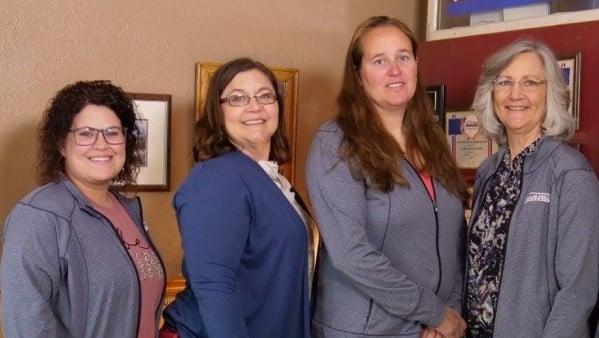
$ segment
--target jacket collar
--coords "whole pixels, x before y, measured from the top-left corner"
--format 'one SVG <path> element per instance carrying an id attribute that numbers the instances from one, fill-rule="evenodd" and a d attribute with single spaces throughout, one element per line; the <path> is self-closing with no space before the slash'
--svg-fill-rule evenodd
<path id="1" fill-rule="evenodd" d="M 523 173 L 529 173 L 533 171 L 541 165 L 545 160 L 561 142 L 557 140 L 550 136 L 542 136 L 541 139 L 537 145 L 537 150 L 527 156 L 524 164 Z M 507 151 L 507 144 L 503 144 L 498 151 L 497 156 L 495 156 L 492 164 L 489 168 L 493 170 L 490 172 L 496 172 L 498 167 L 505 155 Z"/>
<path id="2" fill-rule="evenodd" d="M 94 214 L 97 214 L 91 203 L 88 200 L 81 192 L 73 183 L 72 181 L 67 178 L 63 178 L 58 181 L 58 184 L 66 188 L 76 201 L 79 207 L 88 211 L 92 210 Z M 119 202 L 120 204 L 124 206 L 126 211 L 132 216 L 135 221 L 142 222 L 137 218 L 139 208 L 138 199 L 134 198 L 133 199 L 127 198 L 122 195 L 115 190 L 111 186 L 110 190 Z"/>
<path id="3" fill-rule="evenodd" d="M 291 203 L 279 188 L 273 181 L 266 171 L 254 160 L 245 154 L 238 150 L 237 150 L 226 153 L 233 157 L 237 158 L 241 161 L 247 162 L 249 166 L 253 167 L 255 169 L 257 177 L 260 177 L 264 185 L 270 189 L 273 194 L 273 196 L 277 196 L 279 201 L 290 214 L 300 228 L 303 234 L 307 234 L 306 229 L 306 225 L 296 210 Z M 298 195 L 295 191 L 296 200 Z M 293 188 L 293 184 L 291 187 Z"/>

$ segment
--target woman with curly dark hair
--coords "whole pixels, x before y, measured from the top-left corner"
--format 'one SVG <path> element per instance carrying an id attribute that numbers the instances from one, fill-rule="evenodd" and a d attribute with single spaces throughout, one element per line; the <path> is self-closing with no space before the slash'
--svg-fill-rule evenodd
<path id="1" fill-rule="evenodd" d="M 4 335 L 12 337 L 156 337 L 165 279 L 164 267 L 144 227 L 139 198 L 128 198 L 119 193 L 115 187 L 132 189 L 139 164 L 134 152 L 137 141 L 136 119 L 133 103 L 121 89 L 107 81 L 82 81 L 67 86 L 57 93 L 44 115 L 39 140 L 39 169 L 42 186 L 19 201 L 6 220 L 2 261 L 1 291 Z"/>

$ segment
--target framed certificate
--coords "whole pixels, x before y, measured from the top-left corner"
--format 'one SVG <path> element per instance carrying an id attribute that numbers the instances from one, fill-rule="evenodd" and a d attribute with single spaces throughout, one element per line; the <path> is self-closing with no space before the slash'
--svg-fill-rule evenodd
<path id="1" fill-rule="evenodd" d="M 498 150 L 498 145 L 484 136 L 482 128 L 480 124 L 480 115 L 473 111 L 452 111 L 446 113 L 446 132 L 450 148 L 457 165 L 461 169 L 476 169 L 482 162 Z"/>
<path id="2" fill-rule="evenodd" d="M 580 123 L 579 111 L 580 109 L 580 84 L 581 62 L 581 53 L 579 52 L 574 55 L 562 58 L 557 62 L 562 71 L 564 78 L 569 90 L 570 99 L 569 112 L 575 118 L 576 128 L 578 130 Z"/>

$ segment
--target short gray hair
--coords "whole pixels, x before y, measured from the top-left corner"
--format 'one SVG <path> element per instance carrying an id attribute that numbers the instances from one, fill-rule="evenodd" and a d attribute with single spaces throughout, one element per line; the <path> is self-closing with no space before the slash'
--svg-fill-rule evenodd
<path id="1" fill-rule="evenodd" d="M 481 114 L 481 124 L 488 137 L 500 144 L 506 143 L 506 133 L 505 128 L 497 118 L 494 111 L 493 96 L 493 82 L 506 67 L 520 54 L 528 52 L 534 52 L 540 57 L 543 63 L 547 80 L 546 107 L 546 113 L 542 123 L 542 131 L 544 135 L 567 141 L 573 135 L 575 127 L 574 119 L 570 114 L 568 110 L 570 102 L 569 91 L 564 79 L 563 74 L 552 51 L 545 44 L 532 40 L 517 40 L 501 49 L 486 60 L 477 87 L 472 107 L 476 111 Z"/>

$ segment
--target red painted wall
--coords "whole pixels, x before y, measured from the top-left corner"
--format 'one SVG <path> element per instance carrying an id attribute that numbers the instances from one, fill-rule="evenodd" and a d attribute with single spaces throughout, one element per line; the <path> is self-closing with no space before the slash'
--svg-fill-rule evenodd
<path id="1" fill-rule="evenodd" d="M 599 21 L 589 22 L 498 33 L 426 42 L 419 44 L 419 67 L 423 81 L 427 85 L 446 84 L 446 111 L 468 108 L 471 104 L 482 65 L 486 57 L 492 54 L 503 46 L 519 38 L 527 37 L 545 42 L 559 57 L 581 52 L 580 128 L 576 133 L 573 141 L 581 143 L 581 151 L 590 161 L 596 173 L 599 173 Z"/>

